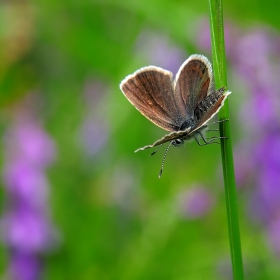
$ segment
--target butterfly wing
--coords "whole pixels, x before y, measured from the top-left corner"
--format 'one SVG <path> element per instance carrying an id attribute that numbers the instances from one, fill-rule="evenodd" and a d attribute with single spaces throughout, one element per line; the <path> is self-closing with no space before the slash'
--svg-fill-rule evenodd
<path id="1" fill-rule="evenodd" d="M 184 110 L 180 110 L 177 105 L 174 94 L 174 89 L 172 83 L 172 73 L 161 68 L 153 66 L 149 66 L 140 69 L 133 74 L 128 76 L 121 82 L 120 87 L 122 91 L 129 101 L 147 118 L 155 124 L 168 131 L 173 131 L 178 130 L 184 118 Z"/>
<path id="2" fill-rule="evenodd" d="M 172 132 L 170 134 L 166 135 L 160 139 L 154 142 L 153 144 L 145 146 L 136 150 L 135 152 L 137 152 L 141 150 L 146 150 L 144 149 L 152 148 L 154 147 L 165 143 L 176 139 L 181 138 L 186 135 L 188 135 L 191 129 L 192 128 L 188 128 L 182 131 L 178 131 Z"/>
<path id="3" fill-rule="evenodd" d="M 184 116 L 184 110 L 179 109 L 174 96 L 174 89 L 172 83 L 172 73 L 161 68 L 153 66 L 149 66 L 140 69 L 133 74 L 128 76 L 121 82 L 120 87 L 123 93 L 136 109 L 143 115 L 155 124 L 168 131 L 178 130 L 179 125 L 183 122 Z"/>
<path id="4" fill-rule="evenodd" d="M 223 88 L 217 90 L 212 93 L 199 103 L 195 110 L 195 115 L 198 121 L 196 128 L 192 131 L 189 133 L 191 134 L 202 127 L 203 126 L 212 118 L 217 114 L 223 105 L 226 99 L 231 92 L 229 91 L 225 91 L 225 90 L 224 86 Z"/>
<path id="5" fill-rule="evenodd" d="M 210 62 L 205 56 L 201 55 L 194 54 L 189 57 L 182 65 L 179 70 L 176 76 L 175 83 L 175 96 L 176 102 L 182 111 L 184 108 L 186 112 L 186 119 L 193 117 L 193 113 L 194 109 L 206 96 L 212 92 L 213 82 L 213 76 L 212 67 Z"/>

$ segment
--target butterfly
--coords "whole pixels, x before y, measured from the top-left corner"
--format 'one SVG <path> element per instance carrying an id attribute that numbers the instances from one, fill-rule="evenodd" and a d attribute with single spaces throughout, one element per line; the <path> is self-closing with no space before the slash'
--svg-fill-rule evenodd
<path id="1" fill-rule="evenodd" d="M 212 143 L 220 137 L 214 137 L 210 140 L 206 139 L 203 133 L 209 120 L 215 116 L 223 105 L 230 92 L 223 87 L 217 90 L 214 89 L 213 73 L 211 64 L 207 57 L 197 54 L 193 54 L 182 64 L 178 71 L 174 80 L 171 72 L 155 66 L 150 66 L 141 68 L 132 74 L 127 76 L 120 84 L 120 88 L 125 96 L 139 112 L 152 122 L 170 133 L 151 144 L 138 149 L 135 152 L 162 145 L 167 142 L 170 142 L 163 159 L 162 166 L 159 177 L 161 176 L 163 169 L 163 164 L 168 150 L 171 145 L 180 146 L 187 140 L 194 138 L 200 146 L 199 138 L 201 138 L 205 145 Z"/>

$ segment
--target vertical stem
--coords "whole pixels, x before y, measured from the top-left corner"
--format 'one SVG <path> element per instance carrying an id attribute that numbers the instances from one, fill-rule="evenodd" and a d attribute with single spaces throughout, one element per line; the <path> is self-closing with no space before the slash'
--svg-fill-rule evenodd
<path id="1" fill-rule="evenodd" d="M 234 172 L 234 168 L 231 137 L 230 122 L 221 122 L 219 127 L 221 137 L 227 137 L 227 139 L 221 139 L 221 149 L 223 169 L 226 201 L 228 224 L 230 246 L 232 263 L 233 275 L 235 280 L 243 280 L 244 278 L 242 258 L 240 237 L 236 195 L 236 186 Z M 215 76 L 216 89 L 227 85 L 226 66 L 225 53 L 224 36 L 223 21 L 222 0 L 209 0 L 212 49 L 213 64 Z M 229 119 L 229 113 L 228 100 L 226 100 L 219 113 L 219 119 Z"/>

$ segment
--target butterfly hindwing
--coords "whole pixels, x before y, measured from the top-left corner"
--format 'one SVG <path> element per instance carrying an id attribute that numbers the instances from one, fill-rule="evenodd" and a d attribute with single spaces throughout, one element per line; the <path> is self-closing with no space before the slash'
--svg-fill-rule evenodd
<path id="1" fill-rule="evenodd" d="M 137 152 L 141 150 L 146 150 L 144 149 L 152 148 L 173 140 L 181 138 L 184 136 L 189 134 L 190 130 L 190 128 L 187 128 L 187 129 L 183 131 L 179 131 L 173 132 L 169 134 L 166 135 L 160 139 L 154 142 L 153 144 L 145 146 L 136 150 L 135 152 Z"/>

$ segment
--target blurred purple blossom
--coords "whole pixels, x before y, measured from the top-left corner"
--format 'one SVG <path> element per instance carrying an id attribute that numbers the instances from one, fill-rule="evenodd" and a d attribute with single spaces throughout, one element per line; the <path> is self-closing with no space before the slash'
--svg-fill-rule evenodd
<path id="1" fill-rule="evenodd" d="M 269 245 L 270 245 L 272 250 L 274 250 L 279 256 L 280 254 L 280 233 L 279 235 L 280 229 L 280 209 L 278 209 L 278 217 L 271 222 L 268 227 L 268 229 Z"/>
<path id="2" fill-rule="evenodd" d="M 114 202 L 118 206 L 127 213 L 130 213 L 134 211 L 139 207 L 141 194 L 139 192 L 139 176 L 137 176 L 137 168 L 133 165 L 127 162 L 119 162 L 115 167 L 111 177 L 110 188 L 111 195 Z"/>
<path id="3" fill-rule="evenodd" d="M 185 53 L 169 39 L 167 35 L 159 34 L 155 32 L 149 31 L 145 31 L 140 34 L 136 46 L 136 54 L 140 55 L 142 59 L 143 58 L 148 61 L 149 65 L 154 65 L 165 69 L 171 71 L 175 75 L 182 63 L 187 57 Z"/>
<path id="4" fill-rule="evenodd" d="M 199 34 L 199 36 L 197 36 L 195 40 L 196 40 L 198 46 L 201 50 L 210 54 L 211 52 L 211 38 L 209 24 L 209 20 L 207 19 L 203 19 L 198 25 L 198 29 L 196 33 L 194 34 Z M 237 30 L 239 29 L 233 27 L 233 25 L 229 23 L 225 23 L 224 28 L 224 34 L 225 38 L 226 50 L 227 54 L 232 53 L 233 53 L 236 46 L 236 42 L 240 37 L 240 30 Z"/>
<path id="5" fill-rule="evenodd" d="M 29 205 L 22 202 L 15 203 L 10 203 L 13 205 L 13 209 L 10 209 L 6 214 L 1 222 L 1 226 L 3 234 L 3 240 L 9 247 L 14 248 L 18 251 L 31 252 L 39 252 L 47 250 L 51 248 L 54 234 L 51 224 L 47 216 L 44 212 L 34 209 Z M 21 205 L 17 204 L 21 203 Z"/>
<path id="6" fill-rule="evenodd" d="M 6 136 L 6 141 L 7 161 L 17 162 L 21 158 L 38 169 L 43 168 L 53 162 L 55 155 L 55 150 L 54 145 L 52 141 L 39 124 L 29 120 L 22 119 L 17 121 L 14 128 L 9 131 Z"/>
<path id="7" fill-rule="evenodd" d="M 42 263 L 39 257 L 35 254 L 27 252 L 15 250 L 17 251 L 14 251 L 12 249 L 11 254 L 13 257 L 9 266 L 9 274 L 7 278 L 7 279 L 14 280 L 18 279 L 23 280 L 34 280 L 41 279 L 40 274 L 41 276 L 42 264 Z"/>
<path id="8" fill-rule="evenodd" d="M 100 80 L 95 79 L 86 81 L 84 90 L 85 112 L 85 117 L 83 122 L 78 131 L 78 140 L 80 145 L 86 156 L 92 157 L 99 153 L 106 144 L 108 140 L 109 131 L 106 118 L 102 109 L 102 102 L 107 95 L 108 87 L 105 83 Z"/>
<path id="9" fill-rule="evenodd" d="M 11 258 L 8 274 L 11 279 L 16 280 L 32 280 L 39 279 L 41 263 L 41 260 L 37 257 L 53 247 L 57 238 L 57 233 L 53 227 L 49 216 L 48 203 L 49 184 L 45 174 L 45 169 L 54 161 L 56 150 L 53 142 L 38 122 L 24 117 L 19 117 L 8 131 L 4 140 L 5 162 L 3 172 L 3 178 L 7 193 L 8 200 L 5 213 L 0 222 L 0 231 L 2 240 L 7 247 L 10 248 Z"/>
<path id="10" fill-rule="evenodd" d="M 238 186 L 242 184 L 244 184 L 250 180 L 253 172 L 254 172 L 252 168 L 255 164 L 254 160 L 251 155 L 252 155 L 253 151 L 253 147 L 248 145 L 246 142 L 242 141 L 242 142 L 238 144 L 235 148 L 235 162 L 238 163 L 242 163 L 242 165 L 240 164 L 235 164 L 235 175 L 237 183 Z"/>
<path id="11" fill-rule="evenodd" d="M 106 144 L 108 139 L 108 130 L 107 125 L 104 120 L 93 118 L 90 113 L 84 121 L 80 129 L 80 134 L 79 132 L 81 145 L 87 156 L 93 156 L 97 154 Z"/>
<path id="12" fill-rule="evenodd" d="M 193 186 L 187 190 L 182 194 L 179 196 L 181 208 L 181 212 L 185 217 L 189 219 L 193 219 L 200 218 L 204 216 L 213 208 L 215 200 L 213 195 L 207 189 L 202 186 Z"/>
<path id="13" fill-rule="evenodd" d="M 280 152 L 280 100 L 279 95 L 280 81 L 279 77 L 280 69 L 280 34 L 269 29 L 261 27 L 257 29 L 242 31 L 235 26 L 228 24 L 225 31 L 228 61 L 232 64 L 232 70 L 248 89 L 245 96 L 241 95 L 239 92 L 233 93 L 240 96 L 240 105 L 239 122 L 243 127 L 243 132 L 242 139 L 236 148 L 235 153 L 235 164 L 238 186 L 253 186 L 250 192 L 251 198 L 249 213 L 253 216 L 253 220 L 264 223 L 268 239 L 274 251 L 280 255 Z M 202 35 L 198 41 L 202 49 L 206 49 L 210 47 L 210 37 L 208 33 L 209 28 L 200 31 Z"/>
<path id="14" fill-rule="evenodd" d="M 6 167 L 3 175 L 5 184 L 7 189 L 14 199 L 17 198 L 20 200 L 28 201 L 31 204 L 36 204 L 37 207 L 45 206 L 46 201 L 48 197 L 48 188 L 46 178 L 44 174 L 41 169 L 32 167 L 29 163 L 25 161 L 26 157 L 13 162 L 6 163 Z M 36 200 L 33 198 L 36 197 Z"/>
<path id="15" fill-rule="evenodd" d="M 89 107 L 94 107 L 98 108 L 98 107 L 102 101 L 108 90 L 108 86 L 106 82 L 101 80 L 101 79 L 92 78 L 92 79 L 89 78 L 85 80 L 83 95 L 84 100 Z"/>

